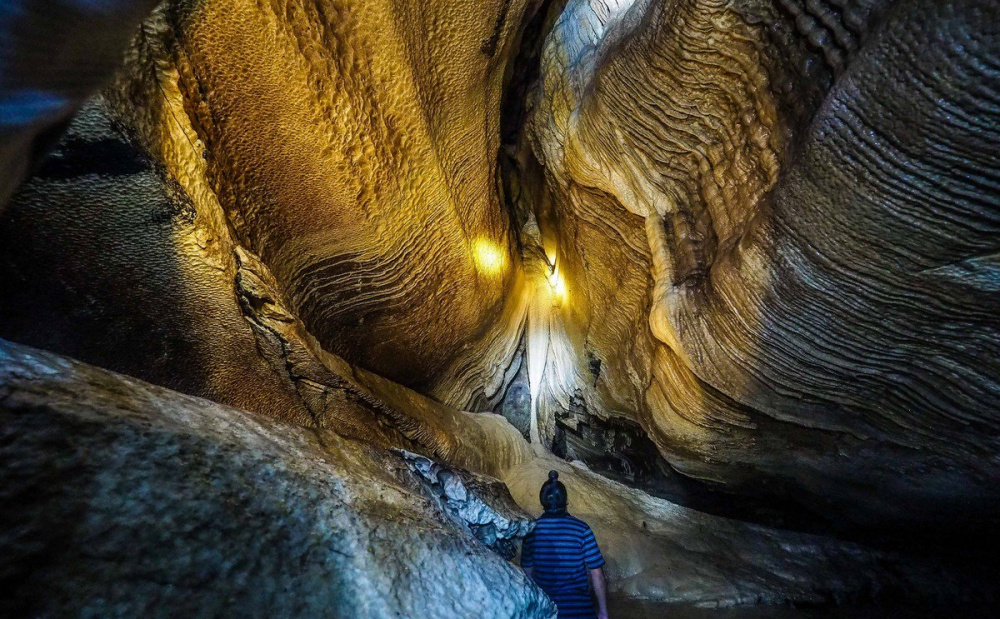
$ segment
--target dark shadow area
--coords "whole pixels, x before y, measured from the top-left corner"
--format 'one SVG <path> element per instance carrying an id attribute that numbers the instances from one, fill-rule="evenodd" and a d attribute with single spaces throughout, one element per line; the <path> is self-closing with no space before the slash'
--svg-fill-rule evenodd
<path id="1" fill-rule="evenodd" d="M 583 461 L 591 469 L 609 478 L 652 495 L 701 512 L 777 528 L 833 536 L 837 531 L 834 523 L 792 501 L 779 499 L 780 493 L 772 491 L 755 495 L 737 493 L 722 486 L 707 483 L 678 473 L 663 456 L 638 423 L 619 417 L 601 418 L 588 412 L 581 399 L 573 397 L 569 410 L 557 416 L 553 452 L 564 459 Z"/>
<path id="2" fill-rule="evenodd" d="M 978 618 L 990 616 L 982 614 L 982 609 L 923 607 L 901 604 L 807 608 L 791 606 L 754 606 L 718 609 L 710 609 L 671 604 L 663 604 L 626 599 L 611 598 L 609 611 L 612 616 L 623 619 L 903 619 Z"/>
<path id="3" fill-rule="evenodd" d="M 993 550 L 1000 542 L 996 524 L 986 516 L 979 524 L 967 521 L 959 527 L 929 523 L 921 527 L 913 523 L 885 522 L 876 526 L 860 527 L 838 517 L 843 507 L 810 495 L 791 485 L 763 477 L 752 487 L 744 485 L 737 491 L 730 487 L 709 483 L 686 476 L 673 468 L 638 424 L 626 419 L 613 417 L 605 419 L 589 413 L 580 398 L 572 398 L 570 409 L 557 416 L 553 453 L 565 459 L 582 461 L 594 472 L 649 494 L 704 513 L 774 528 L 824 536 L 939 562 L 942 572 L 970 570 L 979 576 L 1000 575 L 1000 560 Z M 878 592 L 878 598 L 893 597 L 893 592 Z"/>
<path id="4" fill-rule="evenodd" d="M 20 189 L 0 218 L 0 337 L 53 351 L 188 393 L 203 393 L 202 383 L 190 373 L 177 372 L 177 359 L 197 366 L 198 335 L 180 327 L 179 313 L 186 313 L 192 297 L 177 259 L 176 230 L 194 220 L 195 211 L 184 191 L 153 166 L 148 157 L 116 126 L 102 100 L 87 102 L 54 149 L 40 165 L 35 175 Z"/>

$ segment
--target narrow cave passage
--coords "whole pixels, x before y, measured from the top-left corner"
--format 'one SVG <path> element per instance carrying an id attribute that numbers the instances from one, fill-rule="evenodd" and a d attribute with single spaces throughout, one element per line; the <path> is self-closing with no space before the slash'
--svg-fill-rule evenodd
<path id="1" fill-rule="evenodd" d="M 539 489 L 554 471 L 569 493 L 569 513 L 587 523 L 603 553 L 612 617 L 992 617 L 999 605 L 993 544 L 1000 519 L 996 257 L 1000 235 L 1000 2 L 976 0 L 271 0 L 173 0 L 125 3 L 19 1 L 0 6 L 0 587 L 14 593 L 0 603 L 3 616 L 554 617 L 559 596 L 522 571 L 519 550 L 541 513 Z"/>

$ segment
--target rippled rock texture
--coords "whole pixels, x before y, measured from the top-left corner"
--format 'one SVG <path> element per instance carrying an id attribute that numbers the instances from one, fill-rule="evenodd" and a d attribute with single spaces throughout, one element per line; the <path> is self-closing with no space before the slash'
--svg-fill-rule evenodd
<path id="1" fill-rule="evenodd" d="M 672 466 L 690 476 L 749 492 L 788 495 L 844 524 L 886 527 L 934 523 L 954 532 L 1000 514 L 997 393 L 1000 386 L 997 255 L 1000 244 L 1000 66 L 1000 3 L 923 0 L 840 2 L 685 0 L 619 2 L 569 0 L 545 42 L 532 115 L 523 137 L 539 161 L 521 152 L 521 166 L 543 166 L 547 192 L 535 207 L 549 253 L 556 257 L 570 300 L 561 310 L 564 366 L 548 375 L 549 406 L 540 422 L 550 437 L 573 398 L 598 416 L 619 415 L 639 422 Z"/>
<path id="2" fill-rule="evenodd" d="M 17 49 L 59 55 L 24 28 L 3 41 L 3 92 L 3 192 L 64 128 L 60 141 L 0 215 L 0 335 L 260 416 L 262 450 L 285 450 L 295 492 L 312 492 L 313 436 L 366 444 L 358 453 L 419 453 L 429 489 L 405 465 L 394 482 L 364 456 L 358 473 L 434 502 L 415 511 L 445 534 L 420 550 L 438 558 L 444 543 L 473 543 L 459 521 L 487 513 L 463 501 L 455 479 L 486 475 L 505 481 L 522 507 L 534 508 L 537 486 L 556 453 L 666 497 L 676 478 L 782 509 L 793 502 L 800 521 L 843 534 L 985 547 L 999 520 L 1000 252 L 1000 2 L 993 0 L 490 0 L 472 3 L 413 0 L 172 0 L 159 5 L 136 32 L 113 79 L 65 127 L 63 121 L 103 77 L 138 15 L 113 3 L 68 34 L 62 57 L 72 68 L 94 48 L 93 72 L 30 73 Z M 877 589 L 964 591 L 957 573 L 855 545 L 712 518 L 608 481 L 577 466 L 582 510 L 612 550 L 612 587 L 633 596 L 704 603 L 841 599 Z M 6 374 L 1 388 L 40 380 L 36 408 L 15 423 L 52 418 L 125 446 L 161 439 L 139 434 L 115 387 L 195 402 L 44 355 L 55 373 Z M 229 465 L 256 475 L 260 461 L 210 446 L 236 441 L 203 417 L 188 431 L 165 410 L 163 435 L 219 458 L 220 484 Z M 82 410 L 61 408 L 62 372 L 104 384 Z M 78 444 L 37 431 L 39 449 L 76 463 Z M 37 1 L 23 12 L 0 9 L 2 24 L 37 23 Z M 64 3 L 49 24 L 70 22 L 91 3 Z M 139 507 L 175 527 L 165 502 Z M 542 609 L 526 592 L 513 613 Z M 223 511 L 221 495 L 204 498 L 206 513 Z M 515 508 L 493 507 L 520 532 Z M 107 29 L 100 46 L 85 43 L 98 24 Z M 380 600 L 415 613 L 419 600 Z M 24 94 L 57 94 L 50 109 Z M 116 484 L 94 510 L 127 493 Z M 338 467 L 345 490 L 361 481 Z M 374 516 L 354 532 L 382 527 Z M 83 499 L 65 495 L 66 511 Z"/>
<path id="3" fill-rule="evenodd" d="M 128 325 L 137 305 L 163 301 L 167 314 L 135 330 L 182 331 L 215 330 L 223 320 L 233 334 L 233 308 L 224 309 L 209 269 L 230 268 L 226 256 L 236 244 L 255 255 L 274 275 L 293 312 L 327 351 L 397 382 L 417 388 L 455 406 L 485 408 L 499 400 L 524 317 L 523 284 L 515 240 L 498 192 L 499 111 L 504 72 L 527 5 L 524 1 L 498 0 L 467 6 L 454 3 L 326 1 L 168 2 L 145 21 L 99 111 L 79 120 L 72 136 L 16 201 L 7 230 L 18 250 L 6 252 L 21 270 L 12 277 L 36 278 L 20 261 L 40 262 L 43 289 L 5 300 L 5 334 L 242 407 L 242 385 L 261 370 L 252 359 L 230 359 L 225 343 L 207 351 L 208 333 L 155 337 L 163 351 L 135 349 L 133 335 L 116 342 L 93 341 L 89 333 L 63 336 L 66 312 L 87 313 L 93 330 L 106 331 L 115 313 Z M 32 233 L 81 239 L 79 269 L 43 252 Z M 88 307 L 60 306 L 47 325 L 34 324 L 38 304 L 56 304 L 61 290 L 93 289 Z M 99 289 L 120 276 L 142 290 Z M 174 359 L 196 354 L 204 360 L 186 369 L 175 367 Z M 136 265 L 141 273 L 122 273 L 116 260 Z M 124 130 L 127 140 L 113 134 L 112 124 Z"/>

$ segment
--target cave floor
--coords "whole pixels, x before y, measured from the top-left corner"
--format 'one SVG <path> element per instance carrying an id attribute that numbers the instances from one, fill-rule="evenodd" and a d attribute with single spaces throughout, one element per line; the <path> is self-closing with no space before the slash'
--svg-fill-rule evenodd
<path id="1" fill-rule="evenodd" d="M 929 619 L 933 617 L 969 617 L 984 616 L 974 612 L 969 614 L 962 612 L 944 613 L 939 609 L 916 608 L 903 606 L 840 607 L 822 608 L 795 608 L 787 606 L 759 606 L 718 609 L 710 609 L 674 604 L 663 604 L 633 600 L 612 600 L 610 602 L 609 614 L 617 619 L 839 619 L 843 618 L 856 619 Z"/>

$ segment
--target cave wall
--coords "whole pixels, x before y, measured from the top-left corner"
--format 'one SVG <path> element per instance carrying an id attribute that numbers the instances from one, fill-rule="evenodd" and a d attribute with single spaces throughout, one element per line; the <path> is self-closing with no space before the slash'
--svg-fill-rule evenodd
<path id="1" fill-rule="evenodd" d="M 804 508 L 847 527 L 938 528 L 972 539 L 970 526 L 997 519 L 997 472 L 997 169 L 997 2 L 733 0 L 673 0 L 450 3 L 322 1 L 222 2 L 177 0 L 159 6 L 132 40 L 116 78 L 77 115 L 59 144 L 1 215 L 0 226 L 0 335 L 271 417 L 451 460 L 498 476 L 531 456 L 495 416 L 466 416 L 457 409 L 506 411 L 538 449 L 560 447 L 566 456 L 627 462 L 652 441 L 663 461 L 643 470 L 673 471 L 741 493 L 798 500 Z M 64 118 L 97 78 L 72 91 L 58 113 L 25 119 L 9 152 L 30 155 L 32 136 Z M 504 95 L 526 101 L 504 119 Z"/>
<path id="2" fill-rule="evenodd" d="M 13 293 L 4 299 L 4 336 L 58 350 L 192 393 L 272 413 L 286 404 L 246 401 L 244 384 L 257 380 L 260 363 L 246 348 L 247 327 L 238 325 L 227 255 L 237 246 L 247 249 L 273 274 L 292 311 L 327 351 L 453 406 L 489 409 L 503 397 L 503 379 L 516 351 L 526 309 L 519 253 L 498 189 L 499 110 L 505 71 L 529 3 L 499 1 L 468 7 L 397 2 L 163 3 L 145 23 L 126 55 L 126 64 L 97 105 L 108 119 L 76 121 L 102 124 L 102 143 L 121 152 L 100 153 L 86 137 L 64 139 L 55 158 L 63 176 L 53 186 L 43 174 L 22 190 L 5 214 L 5 279 Z M 129 186 L 130 197 L 111 204 L 132 171 L 103 169 L 97 159 L 135 159 L 133 166 L 152 169 L 143 190 Z M 87 307 L 74 306 L 61 291 L 90 290 Z M 144 325 L 133 316 L 153 303 L 165 307 Z M 242 330 L 243 343 L 210 342 L 212 332 L 226 339 Z M 35 242 L 43 237 L 68 246 L 65 253 Z M 150 201 L 158 204 L 160 222 L 148 222 Z M 119 263 L 137 263 L 138 273 L 122 273 Z M 143 342 L 140 334 L 151 328 L 162 335 Z M 171 210 L 188 212 L 188 222 L 168 214 Z M 102 339 L 101 330 L 120 332 Z"/>
<path id="3" fill-rule="evenodd" d="M 18 159 L 3 188 L 65 128 L 56 147 L 0 215 L 0 335 L 248 411 L 239 413 L 77 365 L 69 359 L 3 344 L 3 431 L 28 437 L 57 458 L 94 447 L 93 434 L 46 434 L 44 419 L 99 433 L 135 413 L 114 408 L 135 394 L 161 412 L 180 401 L 240 426 L 242 414 L 311 447 L 287 461 L 324 457 L 309 436 L 342 441 L 382 486 L 416 492 L 414 471 L 382 469 L 393 447 L 504 480 L 526 507 L 550 467 L 564 472 L 578 498 L 573 506 L 608 544 L 615 590 L 633 596 L 700 603 L 823 602 L 884 586 L 937 593 L 991 592 L 959 569 L 855 545 L 697 514 L 661 497 L 709 508 L 684 493 L 695 479 L 775 507 L 786 501 L 843 530 L 873 529 L 985 547 L 997 520 L 997 254 L 1000 9 L 997 2 L 906 0 L 647 0 L 453 3 L 341 0 L 236 2 L 178 0 L 161 4 L 135 34 L 116 77 L 64 127 L 62 123 L 108 71 L 103 63 L 65 90 L 64 102 L 2 134 L 4 161 Z M 72 510 L 83 498 L 10 441 L 0 457 L 32 467 L 25 483 L 54 487 Z M 116 56 L 137 14 L 108 12 L 101 23 L 115 27 L 94 54 Z M 89 503 L 78 511 L 105 526 L 123 515 Z M 547 450 L 654 493 L 659 499 L 552 457 Z M 423 547 L 426 556 L 463 551 L 471 540 L 447 529 L 455 547 Z M 156 503 L 148 517 L 169 520 L 178 504 Z M 522 596 L 511 614 L 533 604 L 532 589 L 496 592 Z M 448 516 L 422 507 L 414 518 L 434 524 Z M 197 468 L 197 461 L 164 468 L 167 479 Z M 750 519 L 743 500 L 718 511 Z M 198 450 L 234 438 L 213 430 Z M 28 28 L 14 40 L 22 48 L 41 36 Z M 379 539 L 388 555 L 408 538 Z M 85 57 L 87 45 L 74 44 L 64 58 Z M 60 371 L 86 380 L 60 387 Z M 114 460 L 86 461 L 113 473 Z M 57 526 L 65 512 L 43 506 Z"/>
<path id="4" fill-rule="evenodd" d="M 499 416 L 467 414 L 364 370 L 325 350 L 298 319 L 275 277 L 259 258 L 237 242 L 204 176 L 205 158 L 193 148 L 197 138 L 189 124 L 152 122 L 156 118 L 180 119 L 180 100 L 163 98 L 165 107 L 136 108 L 129 117 L 114 110 L 113 96 L 139 96 L 124 89 L 86 103 L 53 153 L 4 214 L 0 233 L 4 254 L 0 308 L 7 337 L 55 350 L 181 391 L 303 426 L 332 430 L 343 436 L 387 448 L 396 447 L 440 458 L 475 471 L 495 475 L 527 457 L 527 448 Z M 170 93 L 169 84 L 129 82 L 129 87 Z"/>
<path id="5" fill-rule="evenodd" d="M 435 394 L 453 405 L 494 374 L 477 361 L 496 357 L 490 346 L 506 346 L 517 319 L 505 314 L 505 299 L 515 297 L 517 278 L 509 225 L 497 203 L 496 150 L 504 60 L 526 3 L 497 2 L 468 7 L 401 2 L 281 3 L 259 10 L 256 3 L 192 5 L 191 13 L 175 17 L 180 50 L 177 62 L 192 121 L 216 163 L 207 170 L 239 238 L 272 269 L 309 329 L 327 349 L 391 379 Z M 469 356 L 460 351 L 486 341 L 486 345 Z"/>
<path id="6" fill-rule="evenodd" d="M 264 358 L 257 353 L 256 339 L 239 307 L 235 285 L 234 247 L 223 223 L 190 195 L 208 195 L 203 183 L 191 191 L 169 175 L 189 172 L 182 166 L 170 170 L 143 151 L 136 140 L 129 140 L 112 118 L 108 103 L 100 98 L 83 106 L 57 147 L 3 215 L 0 237 L 3 250 L 0 307 L 5 337 L 57 351 L 112 369 L 138 376 L 170 388 L 291 420 L 305 421 L 308 417 Z M 197 165 L 196 157 L 177 159 Z"/>
<path id="7" fill-rule="evenodd" d="M 573 369 L 549 377 L 553 420 L 575 395 L 594 413 L 638 420 L 672 465 L 689 475 L 749 492 L 793 495 L 816 512 L 837 513 L 853 525 L 932 522 L 966 533 L 979 517 L 996 518 L 997 432 L 997 300 L 994 278 L 998 214 L 997 107 L 1000 6 L 994 2 L 731 2 L 708 0 L 606 3 L 570 1 L 546 41 L 534 112 L 524 137 L 544 167 L 549 193 L 539 204 L 543 236 L 550 235 L 575 303 L 559 315 Z M 587 357 L 603 362 L 596 385 L 588 372 Z"/>
<path id="8" fill-rule="evenodd" d="M 479 483 L 468 473 L 437 471 L 436 479 L 453 476 L 448 489 L 463 496 L 441 498 L 431 484 L 411 472 L 412 458 L 328 430 L 308 428 L 179 393 L 47 352 L 0 340 L 0 583 L 4 588 L 0 609 L 5 617 L 70 616 L 159 616 L 412 617 L 495 617 L 552 619 L 555 605 L 523 573 L 482 541 L 492 524 L 493 546 L 498 535 L 523 534 L 530 523 L 499 482 Z"/>

